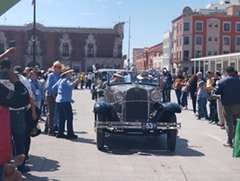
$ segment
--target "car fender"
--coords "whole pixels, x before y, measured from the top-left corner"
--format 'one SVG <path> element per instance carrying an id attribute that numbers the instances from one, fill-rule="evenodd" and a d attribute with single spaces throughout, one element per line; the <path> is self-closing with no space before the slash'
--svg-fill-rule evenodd
<path id="1" fill-rule="evenodd" d="M 166 110 L 173 113 L 181 113 L 181 109 L 179 105 L 177 103 L 173 102 L 166 102 L 168 103 L 164 103 L 163 105 Z"/>
<path id="2" fill-rule="evenodd" d="M 116 113 L 111 105 L 112 104 L 110 104 L 103 99 L 105 98 L 99 98 L 95 104 L 94 105 L 95 121 L 96 119 L 97 114 L 99 114 L 103 115 L 107 117 L 107 120 L 115 121 L 119 121 L 118 117 Z"/>
<path id="3" fill-rule="evenodd" d="M 164 103 L 160 109 L 158 110 L 155 118 L 157 122 L 168 122 L 170 117 L 168 117 L 172 114 L 179 113 L 181 113 L 181 109 L 179 105 L 177 103 L 171 102 L 167 102 L 169 103 Z"/>

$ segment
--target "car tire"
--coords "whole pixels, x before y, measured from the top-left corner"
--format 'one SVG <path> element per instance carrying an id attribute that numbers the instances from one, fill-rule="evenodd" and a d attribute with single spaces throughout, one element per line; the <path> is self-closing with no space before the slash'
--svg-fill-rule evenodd
<path id="1" fill-rule="evenodd" d="M 177 135 L 177 131 L 176 129 L 174 130 L 168 130 L 167 135 L 167 149 L 171 151 L 174 151 L 176 146 Z M 176 124 L 176 116 L 175 114 L 171 114 L 169 120 L 169 122 L 175 122 Z"/>
<path id="2" fill-rule="evenodd" d="M 102 150 L 104 148 L 104 144 L 105 132 L 103 128 L 97 128 L 96 131 L 96 142 L 97 148 L 98 150 Z"/>
<path id="3" fill-rule="evenodd" d="M 104 147 L 105 130 L 104 128 L 103 128 L 96 128 L 96 145 L 98 150 L 102 150 Z M 103 120 L 105 116 L 102 114 L 98 113 L 96 117 L 97 117 L 97 122 L 103 121 Z"/>

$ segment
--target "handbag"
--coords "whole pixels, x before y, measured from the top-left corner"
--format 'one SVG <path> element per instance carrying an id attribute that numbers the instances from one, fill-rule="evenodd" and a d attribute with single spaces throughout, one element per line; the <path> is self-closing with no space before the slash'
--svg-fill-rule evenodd
<path id="1" fill-rule="evenodd" d="M 35 137 L 41 134 L 41 130 L 38 124 L 33 128 L 33 129 L 30 134 L 31 137 Z"/>
<path id="2" fill-rule="evenodd" d="M 183 92 L 187 92 L 188 90 L 188 86 L 182 86 L 181 91 Z"/>

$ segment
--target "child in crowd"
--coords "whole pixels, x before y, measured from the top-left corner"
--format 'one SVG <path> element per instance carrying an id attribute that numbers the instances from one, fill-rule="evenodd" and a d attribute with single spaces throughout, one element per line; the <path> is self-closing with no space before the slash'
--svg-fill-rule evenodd
<path id="1" fill-rule="evenodd" d="M 207 102 L 209 96 L 206 89 L 205 88 L 204 81 L 200 80 L 198 83 L 197 99 L 198 105 L 198 120 L 199 120 L 204 116 L 206 120 L 209 120 L 206 106 Z"/>

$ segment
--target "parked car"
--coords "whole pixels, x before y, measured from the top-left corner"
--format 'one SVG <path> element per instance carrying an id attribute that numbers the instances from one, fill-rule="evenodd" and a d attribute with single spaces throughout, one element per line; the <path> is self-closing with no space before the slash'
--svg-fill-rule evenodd
<path id="1" fill-rule="evenodd" d="M 167 134 L 167 149 L 171 151 L 175 150 L 177 135 L 177 130 L 181 128 L 181 123 L 177 123 L 175 112 L 180 114 L 181 110 L 178 104 L 173 102 L 161 103 L 161 92 L 160 85 L 161 79 L 158 73 L 153 76 L 151 74 L 151 79 L 147 82 L 137 82 L 127 81 L 111 83 L 109 74 L 107 78 L 107 84 L 104 92 L 104 96 L 98 99 L 94 106 L 94 115 L 96 135 L 96 144 L 98 149 L 100 150 L 104 148 L 104 142 L 106 134 L 117 134 L 115 133 L 127 134 L 154 135 Z"/>

